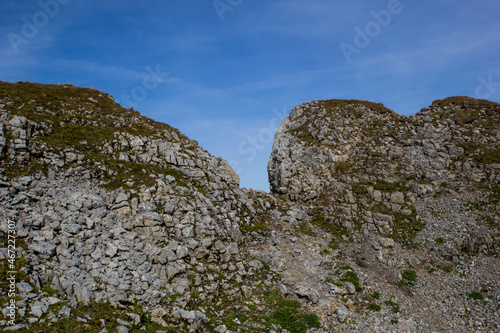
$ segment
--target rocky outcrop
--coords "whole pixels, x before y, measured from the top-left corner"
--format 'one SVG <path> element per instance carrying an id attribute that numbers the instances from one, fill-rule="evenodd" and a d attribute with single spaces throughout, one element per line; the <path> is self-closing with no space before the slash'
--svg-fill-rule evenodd
<path id="1" fill-rule="evenodd" d="M 463 97 L 456 97 L 435 101 L 432 105 L 409 117 L 401 116 L 379 104 L 353 100 L 338 100 L 311 102 L 295 107 L 283 121 L 276 134 L 268 169 L 271 192 L 288 196 L 293 201 L 306 202 L 328 195 L 349 177 L 358 183 L 397 182 L 407 181 L 410 187 L 421 183 L 421 191 L 426 191 L 423 185 L 468 180 L 477 183 L 484 181 L 499 184 L 500 150 L 499 146 L 500 130 L 500 104 Z"/>
<path id="2" fill-rule="evenodd" d="M 284 197 L 295 205 L 306 205 L 309 209 L 309 222 L 333 238 L 329 245 L 325 244 L 315 251 L 329 252 L 343 242 L 354 244 L 350 251 L 341 246 L 343 255 L 354 259 L 358 273 L 365 275 L 366 281 L 378 281 L 383 275 L 387 281 L 405 281 L 401 274 L 425 266 L 430 270 L 454 271 L 456 266 L 470 272 L 464 265 L 467 261 L 463 255 L 486 255 L 478 270 L 490 278 L 498 261 L 500 238 L 499 192 L 500 188 L 500 104 L 464 97 L 455 97 L 435 101 L 432 105 L 409 117 L 401 116 L 379 104 L 354 100 L 337 100 L 309 102 L 294 108 L 281 124 L 276 134 L 268 169 L 271 192 Z M 320 277 L 329 278 L 328 270 L 321 271 L 322 264 L 319 260 L 314 268 L 310 267 L 310 257 L 300 250 L 303 266 L 288 271 L 292 276 L 290 280 L 301 280 L 302 284 L 311 286 L 309 296 L 314 298 L 318 290 L 327 293 L 327 287 L 316 282 Z M 451 310 L 438 310 L 449 314 L 448 324 L 434 318 L 423 319 L 426 315 L 417 308 L 412 308 L 414 315 L 432 326 L 447 330 L 463 325 L 452 319 L 464 315 Z M 458 294 L 447 288 L 437 290 L 429 280 L 425 288 L 439 299 Z M 470 293 L 463 289 L 466 283 L 450 276 L 438 283 L 452 285 L 464 294 Z M 342 290 L 341 280 L 330 289 L 336 294 L 346 294 L 347 286 Z M 430 299 L 424 297 L 417 301 L 431 308 L 438 307 Z M 498 315 L 494 306 L 489 308 L 490 321 Z M 336 305 L 339 319 L 345 317 L 345 309 Z M 421 326 L 402 329 L 410 331 L 428 330 Z M 296 271 L 315 272 L 309 276 L 301 276 Z M 308 224 L 298 223 L 299 229 L 307 231 Z M 342 277 L 342 270 L 337 267 L 333 274 Z M 282 246 L 284 251 L 290 251 L 290 246 Z M 360 331 L 372 330 L 369 325 Z M 294 266 L 302 264 L 289 262 Z"/>
<path id="3" fill-rule="evenodd" d="M 96 90 L 64 85 L 49 85 L 0 83 L 0 301 L 3 315 L 0 326 L 5 331 L 77 331 L 128 332 L 138 330 L 159 332 L 259 332 L 406 331 L 482 331 L 499 329 L 499 268 L 498 104 L 459 97 L 440 101 L 410 118 L 402 117 L 378 104 L 359 101 L 328 101 L 308 103 L 293 109 L 278 131 L 269 166 L 272 194 L 239 188 L 239 178 L 224 159 L 212 156 L 179 131 L 115 104 L 110 96 Z"/>
<path id="4" fill-rule="evenodd" d="M 399 240 L 409 241 L 423 225 L 421 214 L 416 208 L 418 201 L 444 189 L 481 189 L 477 194 L 487 196 L 500 182 L 500 104 L 463 97 L 457 97 L 436 101 L 429 107 L 407 118 L 399 115 L 379 104 L 356 100 L 344 101 L 337 100 L 306 103 L 293 109 L 278 129 L 268 167 L 271 192 L 288 197 L 291 201 L 303 203 L 314 203 L 327 223 L 335 224 L 353 231 L 356 227 L 363 229 L 366 234 L 375 232 L 390 235 Z M 407 225 L 416 230 L 405 230 Z"/>
<path id="5" fill-rule="evenodd" d="M 201 305 L 222 302 L 239 302 L 244 297 L 261 297 L 265 291 L 272 288 L 273 274 L 263 271 L 261 262 L 247 256 L 240 226 L 250 225 L 275 204 L 275 199 L 267 194 L 240 190 L 238 176 L 224 159 L 212 156 L 177 130 L 114 104 L 110 96 L 95 90 L 77 88 L 70 85 L 46 86 L 27 83 L 12 84 L 2 83 L 0 96 L 1 154 L 0 166 L 4 175 L 0 179 L 0 233 L 7 246 L 10 233 L 18 237 L 15 246 L 2 249 L 1 258 L 6 266 L 11 257 L 13 267 L 19 270 L 15 278 L 16 294 L 14 317 L 19 325 L 32 324 L 31 331 L 49 319 L 49 326 L 65 318 L 75 320 L 73 313 L 80 304 L 108 304 L 118 309 L 134 304 L 127 312 L 137 316 L 147 314 L 151 324 L 120 317 L 125 326 L 148 327 L 152 325 L 158 329 L 173 329 L 177 325 L 196 330 L 221 321 L 223 317 L 216 314 L 217 308 L 207 309 Z M 8 301 L 8 280 L 4 280 L 2 297 Z M 261 281 L 268 281 L 268 288 L 256 288 Z M 6 307 L 3 312 L 7 321 L 11 310 Z M 101 327 L 117 328 L 115 322 Z M 2 266 L 5 279 L 8 267 Z M 62 306 L 65 311 L 53 312 Z"/>

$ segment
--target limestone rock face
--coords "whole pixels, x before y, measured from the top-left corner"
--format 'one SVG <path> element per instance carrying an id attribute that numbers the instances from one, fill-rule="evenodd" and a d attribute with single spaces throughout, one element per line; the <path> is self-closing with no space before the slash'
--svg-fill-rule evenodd
<path id="1" fill-rule="evenodd" d="M 289 117 L 283 120 L 276 134 L 268 169 L 271 192 L 288 196 L 293 201 L 306 202 L 338 192 L 346 184 L 353 183 L 402 182 L 411 179 L 410 186 L 441 183 L 445 181 L 499 182 L 500 151 L 499 146 L 500 127 L 499 104 L 465 97 L 455 97 L 436 101 L 432 105 L 409 117 L 401 116 L 379 104 L 354 100 L 337 100 L 310 102 L 291 109 Z M 393 203 L 404 204 L 400 193 Z"/>
<path id="2" fill-rule="evenodd" d="M 454 97 L 435 101 L 432 105 L 409 117 L 401 116 L 379 104 L 354 100 L 336 100 L 311 102 L 295 107 L 283 121 L 276 134 L 268 169 L 271 192 L 284 196 L 296 203 L 313 203 L 326 222 L 349 229 L 362 228 L 365 233 L 378 233 L 395 235 L 402 240 L 408 238 L 402 234 L 404 225 L 410 225 L 415 229 L 422 228 L 420 215 L 415 206 L 417 199 L 429 197 L 450 184 L 450 188 L 476 187 L 481 184 L 488 190 L 500 182 L 500 104 L 464 97 Z"/>
<path id="3" fill-rule="evenodd" d="M 71 86 L 0 82 L 0 244 L 0 262 L 6 281 L 0 281 L 0 299 L 5 320 L 0 321 L 1 331 L 50 331 L 57 327 L 85 327 L 90 331 L 255 332 L 370 332 L 374 330 L 407 332 L 448 331 L 498 331 L 500 225 L 499 146 L 499 104 L 466 98 L 452 98 L 436 102 L 411 117 L 402 117 L 378 104 L 360 101 L 333 101 L 311 102 L 294 108 L 279 127 L 269 163 L 269 177 L 273 194 L 239 187 L 239 177 L 224 159 L 213 156 L 176 129 L 143 116 L 131 109 L 124 109 L 103 92 Z"/>
<path id="4" fill-rule="evenodd" d="M 465 253 L 488 257 L 494 265 L 498 265 L 498 246 L 500 239 L 500 104 L 466 97 L 452 97 L 434 101 L 432 105 L 409 117 L 399 115 L 380 104 L 355 100 L 336 100 L 308 102 L 293 108 L 277 130 L 268 166 L 268 172 L 271 192 L 288 201 L 290 206 L 307 207 L 307 225 L 290 218 L 289 225 L 309 234 L 308 225 L 317 226 L 321 232 L 332 236 L 333 240 L 320 253 L 327 254 L 339 246 L 341 256 L 354 255 L 356 267 L 371 280 L 384 275 L 386 279 L 401 286 L 412 284 L 408 280 L 416 268 L 427 264 L 448 272 L 461 265 Z M 282 256 L 275 258 L 277 266 L 295 266 L 295 270 L 285 270 L 285 281 L 294 284 L 300 298 L 306 295 L 300 285 L 314 285 L 324 264 L 319 263 L 314 268 L 307 265 L 310 259 L 304 248 L 297 250 L 299 240 L 290 237 L 291 243 L 274 241 L 281 250 Z M 343 295 L 357 293 L 359 289 L 350 266 L 343 265 L 336 271 L 345 288 L 340 288 L 340 281 L 330 280 L 330 292 Z M 343 323 L 352 313 L 343 305 L 334 305 L 333 310 L 338 320 Z M 413 320 L 399 322 L 401 331 L 418 331 Z M 426 322 L 435 322 L 437 326 L 457 327 L 453 319 L 437 324 L 438 319 L 427 317 Z M 454 281 L 450 274 L 443 277 L 447 284 L 462 289 L 465 282 Z M 487 264 L 481 264 L 480 273 L 491 277 L 495 269 Z M 434 284 L 428 280 L 424 285 L 443 297 L 451 291 L 435 289 Z M 361 331 L 372 331 L 374 326 L 362 325 L 356 328 Z M 353 247 L 337 245 L 339 241 L 350 243 Z M 378 311 L 376 302 L 369 306 Z M 286 291 L 290 288 L 285 285 L 281 289 Z M 318 284 L 312 290 L 321 290 Z M 297 271 L 307 272 L 307 276 Z M 414 313 L 421 311 L 413 308 Z"/>
<path id="5" fill-rule="evenodd" d="M 239 177 L 225 159 L 213 156 L 176 129 L 142 116 L 134 110 L 121 108 L 109 95 L 96 90 L 64 85 L 15 84 L 0 82 L 0 237 L 8 243 L 8 233 L 15 233 L 23 247 L 10 254 L 8 247 L 0 250 L 0 259 L 24 257 L 23 278 L 18 287 L 22 301 L 18 306 L 22 313 L 33 315 L 28 321 L 31 325 L 44 315 L 55 316 L 46 303 L 52 301 L 41 293 L 48 288 L 58 295 L 64 304 L 74 308 L 78 303 L 105 302 L 117 308 L 137 302 L 162 326 L 169 327 L 165 320 L 177 318 L 180 326 L 185 322 L 196 330 L 209 319 L 194 305 L 187 311 L 192 294 L 197 295 L 197 304 L 241 299 L 243 294 L 251 296 L 257 282 L 250 277 L 246 281 L 246 271 L 254 257 L 246 258 L 246 249 L 242 248 L 243 234 L 240 226 L 254 223 L 264 215 L 264 210 L 276 207 L 274 198 L 267 194 L 239 188 Z M 117 322 L 122 328 L 140 325 L 139 315 L 133 314 L 134 322 Z M 58 317 L 71 317 L 71 311 L 63 311 Z M 174 301 L 175 306 L 166 301 L 170 296 Z M 34 287 L 40 294 L 33 299 Z M 161 307 L 169 303 L 168 313 Z M 83 323 L 93 318 L 79 318 Z"/>

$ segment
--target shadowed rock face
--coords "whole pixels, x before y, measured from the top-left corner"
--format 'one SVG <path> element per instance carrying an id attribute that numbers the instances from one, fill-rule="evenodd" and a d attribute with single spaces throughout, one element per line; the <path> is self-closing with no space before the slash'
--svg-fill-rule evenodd
<path id="1" fill-rule="evenodd" d="M 12 84 L 0 82 L 0 276 L 7 276 L 7 268 L 16 270 L 16 321 L 0 323 L 21 332 L 52 331 L 56 326 L 75 331 L 84 324 L 89 330 L 126 332 L 133 330 L 179 332 L 278 332 L 284 329 L 292 333 L 370 331 L 451 331 L 498 330 L 500 218 L 498 174 L 499 104 L 460 97 L 440 100 L 407 119 L 378 104 L 361 101 L 314 101 L 294 108 L 279 127 L 268 167 L 272 194 L 239 188 L 239 178 L 224 159 L 214 157 L 176 129 L 119 106 L 106 93 L 67 85 Z M 10 302 L 8 282 L 0 280 L 0 303 Z M 16 250 L 9 251 L 9 230 L 16 230 Z M 7 319 L 11 310 L 5 307 L 1 310 Z"/>

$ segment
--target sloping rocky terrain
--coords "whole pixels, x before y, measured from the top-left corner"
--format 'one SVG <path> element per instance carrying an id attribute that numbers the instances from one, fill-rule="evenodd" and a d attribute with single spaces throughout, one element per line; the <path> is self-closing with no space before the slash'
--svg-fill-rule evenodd
<path id="1" fill-rule="evenodd" d="M 432 105 L 409 117 L 402 117 L 380 104 L 354 100 L 337 100 L 310 102 L 293 109 L 277 131 L 268 169 L 271 191 L 310 208 L 311 223 L 333 235 L 333 247 L 339 249 L 331 266 L 347 264 L 367 286 L 363 292 L 359 287 L 351 304 L 359 311 L 359 303 L 381 305 L 381 314 L 357 320 L 353 328 L 362 331 L 465 331 L 497 331 L 499 319 L 499 239 L 500 104 L 464 97 L 454 97 L 435 101 Z M 406 315 L 407 327 L 391 329 L 387 322 L 402 321 L 400 317 L 389 317 L 400 310 Z M 317 278 L 319 274 L 312 274 L 306 284 Z M 395 298 L 400 305 L 391 308 Z M 471 297 L 482 302 L 470 302 Z M 385 311 L 383 304 L 390 305 Z"/>
<path id="2" fill-rule="evenodd" d="M 226 161 L 213 156 L 177 130 L 115 104 L 111 96 L 96 90 L 65 85 L 14 84 L 1 82 L 0 89 L 0 226 L 1 240 L 0 300 L 4 317 L 0 322 L 3 331 L 40 332 L 325 332 L 341 331 L 379 332 L 494 332 L 500 328 L 499 224 L 500 104 L 461 97 L 435 101 L 431 106 L 406 119 L 380 105 L 362 101 L 316 101 L 293 108 L 278 130 L 268 168 L 272 194 L 239 187 L 239 178 Z"/>

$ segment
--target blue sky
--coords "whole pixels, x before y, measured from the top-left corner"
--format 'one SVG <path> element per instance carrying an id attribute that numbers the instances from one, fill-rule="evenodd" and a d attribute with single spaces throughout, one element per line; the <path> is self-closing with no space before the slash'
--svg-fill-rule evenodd
<path id="1" fill-rule="evenodd" d="M 215 156 L 221 156 L 231 163 L 240 176 L 242 187 L 269 190 L 266 167 L 271 150 L 274 132 L 281 121 L 295 105 L 312 100 L 339 98 L 368 100 L 382 103 L 400 114 L 409 115 L 441 98 L 462 95 L 500 101 L 500 2 L 491 0 L 444 0 L 440 1 L 410 0 L 365 0 L 351 1 L 329 0 L 206 0 L 145 0 L 141 1 L 51 0 L 32 1 L 2 0 L 0 4 L 0 80 L 13 82 L 66 83 L 100 89 L 110 94 L 125 107 L 133 107 L 143 114 L 178 128 Z"/>

